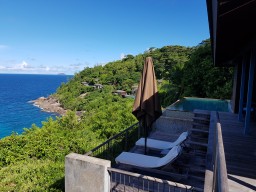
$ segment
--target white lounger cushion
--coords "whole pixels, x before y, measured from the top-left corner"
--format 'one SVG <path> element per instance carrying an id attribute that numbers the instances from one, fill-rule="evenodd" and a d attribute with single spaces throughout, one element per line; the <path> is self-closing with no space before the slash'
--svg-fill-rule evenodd
<path id="1" fill-rule="evenodd" d="M 140 154 L 128 152 L 123 152 L 115 159 L 117 163 L 125 164 L 139 167 L 150 168 L 156 168 L 161 167 L 169 163 L 175 159 L 178 156 L 182 149 L 180 145 L 173 147 L 163 158 L 151 156 Z"/>
<path id="2" fill-rule="evenodd" d="M 172 142 L 170 142 L 158 140 L 147 138 L 147 147 L 157 149 L 169 149 L 173 148 L 173 147 L 181 144 L 188 136 L 188 132 L 183 132 L 176 141 Z M 140 138 L 136 143 L 137 146 L 145 146 L 145 138 Z"/>

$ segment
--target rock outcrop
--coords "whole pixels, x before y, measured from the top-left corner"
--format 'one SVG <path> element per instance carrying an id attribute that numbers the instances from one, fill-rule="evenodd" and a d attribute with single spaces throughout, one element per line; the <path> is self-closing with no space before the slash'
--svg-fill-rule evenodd
<path id="1" fill-rule="evenodd" d="M 35 100 L 31 101 L 34 105 L 42 109 L 43 111 L 48 112 L 57 113 L 61 115 L 65 115 L 66 114 L 66 110 L 65 109 L 61 107 L 61 105 L 57 99 L 51 96 L 46 98 L 45 97 L 41 97 Z"/>

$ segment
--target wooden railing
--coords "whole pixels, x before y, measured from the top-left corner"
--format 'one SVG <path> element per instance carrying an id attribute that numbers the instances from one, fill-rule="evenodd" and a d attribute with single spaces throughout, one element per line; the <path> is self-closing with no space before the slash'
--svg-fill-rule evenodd
<path id="1" fill-rule="evenodd" d="M 212 162 L 210 167 L 211 170 L 208 171 L 208 175 L 206 172 L 205 184 L 204 191 L 207 192 L 228 192 L 229 190 L 228 184 L 228 180 L 226 164 L 224 148 L 222 134 L 222 130 L 219 118 L 219 114 L 220 113 L 216 112 L 216 126 L 214 132 L 214 136 L 212 154 Z M 211 173 L 212 170 L 212 175 Z"/>
<path id="2" fill-rule="evenodd" d="M 115 163 L 114 161 L 115 157 L 123 151 L 127 151 L 132 148 L 135 144 L 136 141 L 141 137 L 141 133 L 139 123 L 136 123 L 123 131 L 105 141 L 105 142 L 101 144 L 85 154 L 85 155 L 92 156 L 104 159 L 109 160 L 113 163 Z"/>

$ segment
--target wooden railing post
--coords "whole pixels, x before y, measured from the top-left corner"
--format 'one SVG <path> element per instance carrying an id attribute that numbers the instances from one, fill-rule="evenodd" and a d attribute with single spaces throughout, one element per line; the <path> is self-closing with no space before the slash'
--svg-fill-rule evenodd
<path id="1" fill-rule="evenodd" d="M 215 121 L 211 124 L 211 134 L 213 139 L 209 141 L 211 141 L 211 146 L 213 146 L 212 151 L 210 147 L 210 149 L 209 154 L 211 158 L 211 159 L 207 165 L 207 168 L 205 176 L 205 181 L 204 192 L 227 192 L 229 191 L 228 182 L 228 178 L 226 164 L 224 148 L 222 133 L 222 130 L 219 116 L 218 112 L 212 112 L 212 114 L 211 119 Z"/>
<path id="2" fill-rule="evenodd" d="M 228 180 L 226 164 L 224 148 L 222 134 L 221 126 L 220 123 L 217 123 L 218 141 L 217 139 L 218 144 L 217 153 L 218 159 L 217 163 L 218 171 L 217 179 L 218 177 L 217 183 L 218 181 L 218 187 L 217 191 L 226 192 L 230 191 L 229 190 L 228 185 Z"/>
<path id="3" fill-rule="evenodd" d="M 218 111 L 216 115 L 217 120 L 215 133 L 214 136 L 214 148 L 213 153 L 214 151 L 213 158 L 214 159 L 213 166 L 213 191 L 218 192 L 227 192 L 229 191 L 228 184 L 228 180 L 226 164 L 224 148 L 222 133 L 220 121 Z"/>

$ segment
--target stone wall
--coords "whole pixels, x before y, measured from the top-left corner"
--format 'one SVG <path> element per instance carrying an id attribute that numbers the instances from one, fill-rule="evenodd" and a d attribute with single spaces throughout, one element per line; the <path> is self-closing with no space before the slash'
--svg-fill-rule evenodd
<path id="1" fill-rule="evenodd" d="M 65 157 L 65 191 L 68 192 L 109 192 L 110 181 L 109 174 L 107 170 L 108 167 L 111 167 L 111 162 L 107 160 L 100 159 L 84 155 L 77 154 L 75 153 L 71 153 Z"/>

